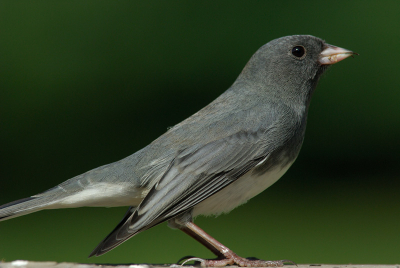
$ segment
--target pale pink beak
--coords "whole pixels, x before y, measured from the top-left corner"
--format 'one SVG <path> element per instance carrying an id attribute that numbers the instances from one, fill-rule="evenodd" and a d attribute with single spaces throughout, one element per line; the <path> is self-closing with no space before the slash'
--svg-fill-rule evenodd
<path id="1" fill-rule="evenodd" d="M 320 53 L 319 62 L 321 65 L 325 65 L 334 64 L 349 57 L 349 56 L 358 55 L 358 54 L 349 50 L 331 45 L 327 44 L 325 49 Z"/>

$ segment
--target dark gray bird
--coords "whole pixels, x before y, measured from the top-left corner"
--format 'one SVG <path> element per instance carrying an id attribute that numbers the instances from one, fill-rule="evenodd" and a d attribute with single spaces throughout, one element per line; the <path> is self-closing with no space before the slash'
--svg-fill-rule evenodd
<path id="1" fill-rule="evenodd" d="M 99 256 L 111 250 L 133 236 L 165 221 L 173 228 L 178 228 L 193 237 L 217 255 L 218 260 L 189 259 L 200 260 L 203 266 L 223 266 L 236 263 L 241 266 L 283 266 L 284 261 L 249 260 L 240 257 L 210 236 L 193 223 L 193 218 L 199 215 L 217 215 L 231 210 L 263 191 L 279 179 L 296 159 L 303 141 L 310 101 L 320 76 L 331 65 L 356 53 L 330 45 L 315 36 L 295 35 L 276 39 L 261 47 L 252 57 L 231 87 L 210 104 L 182 122 L 176 125 L 143 149 L 119 161 L 99 167 L 68 180 L 42 193 L 0 206 L 0 221 L 45 209 L 65 208 L 87 206 L 130 206 L 125 216 L 112 232 L 94 249 L 90 256 Z"/>

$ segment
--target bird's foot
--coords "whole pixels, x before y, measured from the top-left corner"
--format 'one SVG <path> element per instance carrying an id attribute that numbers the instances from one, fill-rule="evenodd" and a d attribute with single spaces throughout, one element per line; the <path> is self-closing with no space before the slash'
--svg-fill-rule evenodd
<path id="1" fill-rule="evenodd" d="M 293 264 L 297 266 L 293 261 L 287 260 L 283 260 L 271 261 L 248 259 L 240 257 L 234 253 L 230 254 L 229 258 L 219 259 L 203 259 L 194 257 L 187 259 L 183 262 L 181 266 L 188 262 L 192 261 L 199 262 L 202 267 L 223 267 L 229 265 L 233 265 L 235 264 L 241 267 L 283 267 L 285 263 L 289 263 Z"/>
<path id="2" fill-rule="evenodd" d="M 187 222 L 182 230 L 197 240 L 204 245 L 214 253 L 217 257 L 217 259 L 203 259 L 189 256 L 185 257 L 180 260 L 186 260 L 182 263 L 182 267 L 186 263 L 192 261 L 198 262 L 203 267 L 223 267 L 229 265 L 236 265 L 242 267 L 283 267 L 285 263 L 289 263 L 293 264 L 297 266 L 293 261 L 287 260 L 269 261 L 259 260 L 254 258 L 250 258 L 246 259 L 241 257 L 209 235 L 204 231 L 192 222 Z"/>

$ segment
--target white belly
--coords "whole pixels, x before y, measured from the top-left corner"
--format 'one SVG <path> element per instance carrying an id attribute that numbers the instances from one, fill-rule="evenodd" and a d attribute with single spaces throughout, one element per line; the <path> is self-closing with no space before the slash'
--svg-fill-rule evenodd
<path id="1" fill-rule="evenodd" d="M 195 206 L 193 210 L 193 216 L 195 217 L 199 215 L 216 215 L 229 212 L 236 207 L 246 202 L 266 189 L 274 183 L 288 170 L 292 163 L 282 168 L 278 167 L 267 172 L 261 175 L 256 175 L 251 171 L 250 171 L 225 188 Z"/>

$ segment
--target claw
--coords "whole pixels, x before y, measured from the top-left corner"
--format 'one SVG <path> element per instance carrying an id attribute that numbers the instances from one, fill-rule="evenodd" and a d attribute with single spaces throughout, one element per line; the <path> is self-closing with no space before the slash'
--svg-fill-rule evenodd
<path id="1" fill-rule="evenodd" d="M 200 258 L 192 257 L 194 258 L 190 258 L 185 261 L 181 264 L 181 266 L 182 268 L 184 264 L 191 261 L 198 261 L 202 264 L 200 265 L 204 267 L 205 260 Z"/>
<path id="2" fill-rule="evenodd" d="M 182 261 L 188 259 L 193 258 L 196 256 L 187 255 L 189 256 L 185 256 L 181 258 L 177 261 L 177 265 L 178 264 Z"/>

